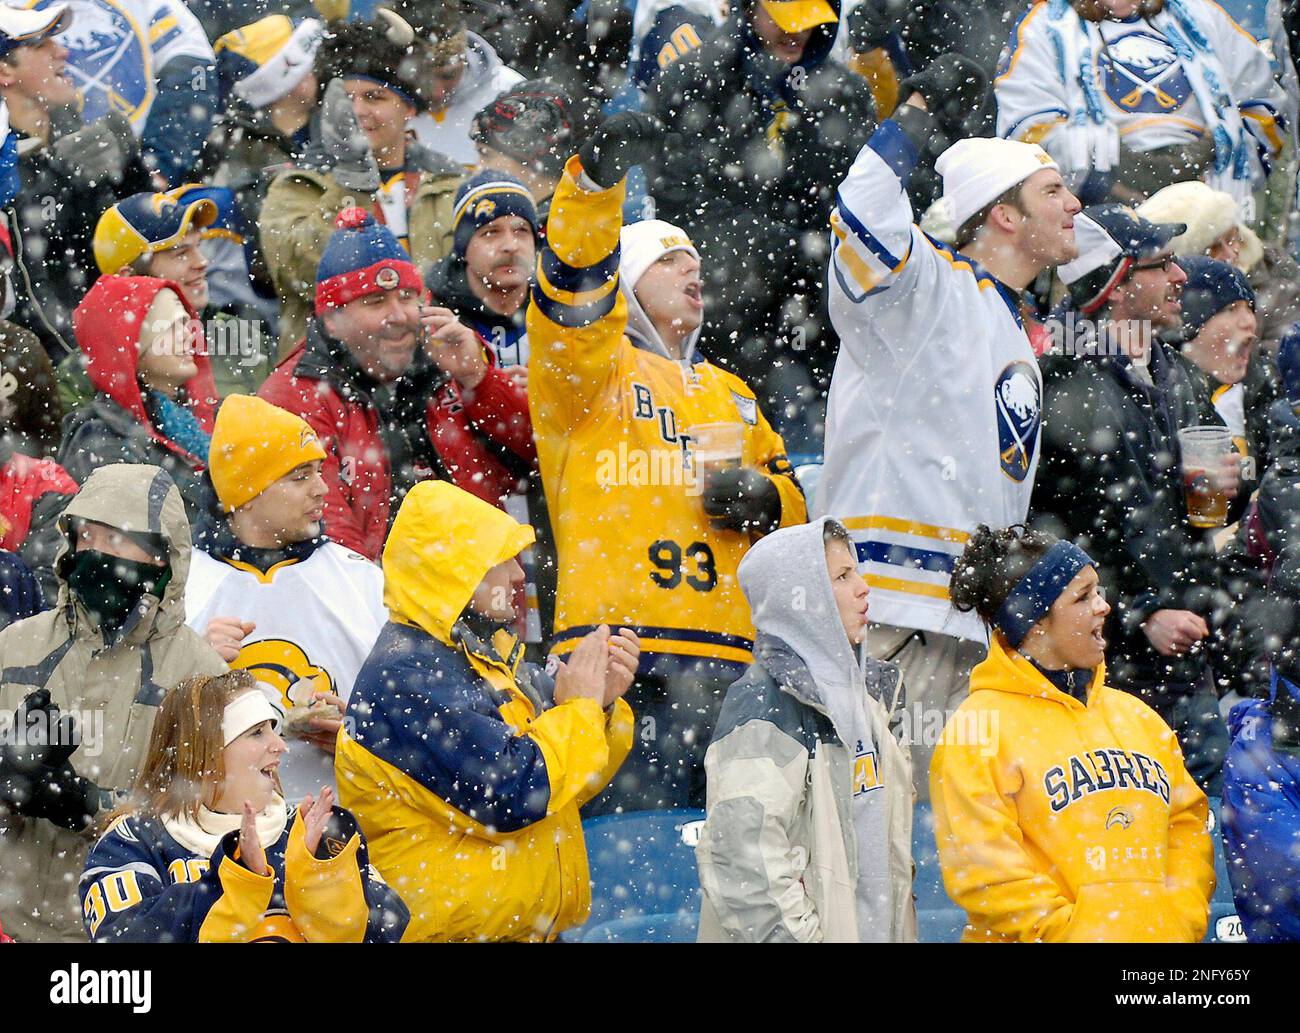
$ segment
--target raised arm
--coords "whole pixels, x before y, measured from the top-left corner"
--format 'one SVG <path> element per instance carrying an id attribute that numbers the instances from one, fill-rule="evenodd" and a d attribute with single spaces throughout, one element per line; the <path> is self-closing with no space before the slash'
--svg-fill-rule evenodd
<path id="1" fill-rule="evenodd" d="M 529 396 L 534 426 L 539 433 L 564 434 L 582 423 L 596 408 L 614 374 L 614 358 L 626 325 L 626 304 L 619 291 L 619 244 L 627 169 L 641 161 L 662 134 L 661 126 L 644 115 L 629 113 L 609 119 L 585 142 L 579 155 L 571 158 L 554 196 L 547 225 L 547 245 L 541 254 L 526 319 L 530 345 Z"/>

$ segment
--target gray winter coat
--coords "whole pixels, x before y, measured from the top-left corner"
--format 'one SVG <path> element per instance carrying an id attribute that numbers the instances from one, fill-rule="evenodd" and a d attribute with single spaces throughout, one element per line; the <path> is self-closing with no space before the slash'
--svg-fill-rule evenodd
<path id="1" fill-rule="evenodd" d="M 199 635 L 185 625 L 184 592 L 190 562 L 191 538 L 180 493 L 170 477 L 160 468 L 136 463 L 103 467 L 90 476 L 58 520 L 66 541 L 55 570 L 70 548 L 69 521 L 78 516 L 116 527 L 159 534 L 167 541 L 172 573 L 160 600 L 149 594 L 115 637 L 107 642 L 83 605 L 72 596 L 61 575 L 56 608 L 8 626 L 0 635 L 0 711 L 12 713 L 30 693 L 44 686 L 62 712 L 77 715 L 83 743 L 71 759 L 76 772 L 107 790 L 129 789 L 146 754 L 157 708 L 166 690 L 190 676 L 223 674 L 227 667 Z M 85 942 L 76 889 L 87 853 L 94 840 L 94 825 L 80 833 L 0 810 L 0 921 L 7 933 L 25 941 Z"/>
<path id="2" fill-rule="evenodd" d="M 859 667 L 836 610 L 822 542 L 823 520 L 778 531 L 757 543 L 742 563 L 738 574 L 757 626 L 753 667 L 729 689 L 707 755 L 707 817 L 696 852 L 703 892 L 700 942 L 857 942 L 864 939 L 910 942 L 916 939 L 911 850 L 913 792 L 910 758 L 889 731 L 889 715 L 902 701 L 901 673 L 895 665 L 868 659 Z M 859 796 L 879 792 L 884 843 L 863 834 Z M 884 886 L 886 899 L 868 908 L 871 928 L 862 928 L 861 875 L 874 886 Z"/>

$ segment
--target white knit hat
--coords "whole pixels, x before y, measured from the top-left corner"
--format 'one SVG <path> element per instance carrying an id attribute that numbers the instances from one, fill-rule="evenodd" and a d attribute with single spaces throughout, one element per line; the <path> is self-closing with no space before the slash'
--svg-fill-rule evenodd
<path id="1" fill-rule="evenodd" d="M 664 255 L 678 251 L 688 252 L 698 261 L 700 257 L 698 251 L 683 230 L 669 223 L 658 220 L 648 220 L 625 226 L 620 232 L 620 290 L 627 305 L 627 320 L 625 331 L 634 341 L 646 344 L 652 350 L 667 357 L 672 358 L 653 322 L 645 311 L 635 292 L 635 288 L 647 270 Z M 697 327 L 684 343 L 684 353 L 688 358 L 692 356 L 702 328 Z"/>
<path id="2" fill-rule="evenodd" d="M 1241 218 L 1238 204 L 1232 195 L 1215 189 L 1200 180 L 1172 184 L 1159 191 L 1137 208 L 1138 214 L 1152 222 L 1180 222 L 1187 225 L 1187 231 L 1172 241 L 1174 253 L 1181 257 L 1206 255 L 1217 240 L 1235 226 L 1244 242 L 1237 263 L 1243 271 L 1248 271 L 1263 258 L 1263 247 L 1258 237 Z"/>
<path id="3" fill-rule="evenodd" d="M 943 178 L 943 197 L 951 225 L 958 229 L 984 207 L 1037 172 L 1047 169 L 1059 169 L 1057 163 L 1038 145 L 997 138 L 967 138 L 959 141 L 944 151 L 935 164 L 935 169 Z"/>
<path id="4" fill-rule="evenodd" d="M 664 255 L 674 251 L 687 251 L 698 260 L 700 256 L 697 249 L 683 230 L 669 223 L 659 220 L 646 220 L 623 227 L 620 237 L 620 279 L 628 290 L 633 290 L 646 270 Z"/>

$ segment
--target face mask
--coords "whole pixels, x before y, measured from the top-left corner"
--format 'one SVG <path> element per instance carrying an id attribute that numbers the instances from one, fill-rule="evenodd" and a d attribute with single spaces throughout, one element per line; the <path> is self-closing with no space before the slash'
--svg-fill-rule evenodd
<path id="1" fill-rule="evenodd" d="M 74 554 L 67 580 L 70 590 L 81 600 L 103 631 L 111 633 L 119 629 L 145 593 L 161 596 L 171 576 L 171 568 L 122 558 L 93 550 L 83 550 Z"/>

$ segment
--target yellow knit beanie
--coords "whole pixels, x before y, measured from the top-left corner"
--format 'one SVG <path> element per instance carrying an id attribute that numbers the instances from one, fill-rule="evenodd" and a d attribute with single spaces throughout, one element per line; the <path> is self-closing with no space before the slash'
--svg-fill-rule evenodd
<path id="1" fill-rule="evenodd" d="M 248 503 L 277 480 L 304 463 L 325 459 L 326 455 L 314 431 L 302 418 L 256 397 L 235 394 L 227 397 L 218 410 L 211 442 L 209 471 L 218 499 L 226 511 L 232 511 Z"/>

